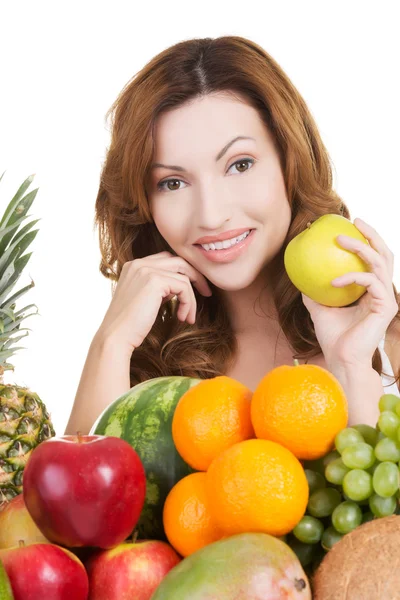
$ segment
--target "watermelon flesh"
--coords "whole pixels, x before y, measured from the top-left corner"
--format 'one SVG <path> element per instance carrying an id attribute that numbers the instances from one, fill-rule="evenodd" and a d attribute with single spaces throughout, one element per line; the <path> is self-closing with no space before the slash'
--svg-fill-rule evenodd
<path id="1" fill-rule="evenodd" d="M 270 535 L 263 533 L 242 533 L 217 541 L 202 548 L 184 559 L 169 571 L 149 600 L 306 600 L 312 600 L 310 584 L 296 555 L 286 543 Z"/>
<path id="2" fill-rule="evenodd" d="M 190 388 L 199 383 L 202 379 L 180 376 L 164 376 L 150 379 L 134 386 L 125 394 L 118 398 L 107 407 L 99 417 L 91 429 L 90 434 L 115 436 L 124 439 L 135 449 L 143 464 L 146 474 L 146 496 L 141 515 L 136 527 L 139 539 L 154 539 L 168 541 L 164 531 L 162 513 L 165 500 L 169 492 L 178 481 L 194 471 L 178 454 L 172 438 L 172 419 L 177 404 L 182 395 Z"/>

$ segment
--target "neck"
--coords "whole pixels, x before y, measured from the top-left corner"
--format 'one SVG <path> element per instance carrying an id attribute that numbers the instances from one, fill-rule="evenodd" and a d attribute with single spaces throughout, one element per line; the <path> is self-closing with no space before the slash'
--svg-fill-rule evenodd
<path id="1" fill-rule="evenodd" d="M 220 290 L 230 316 L 235 335 L 243 337 L 256 334 L 272 336 L 276 336 L 281 329 L 278 320 L 278 314 L 273 299 L 271 288 L 268 282 L 268 277 L 265 272 L 261 272 L 256 279 L 250 286 L 240 290 L 230 291 Z"/>

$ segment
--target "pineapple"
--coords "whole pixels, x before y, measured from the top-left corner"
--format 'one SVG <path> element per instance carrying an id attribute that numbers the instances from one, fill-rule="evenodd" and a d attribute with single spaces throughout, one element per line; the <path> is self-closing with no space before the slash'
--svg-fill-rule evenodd
<path id="1" fill-rule="evenodd" d="M 14 370 L 13 365 L 6 360 L 22 347 L 13 345 L 28 334 L 29 328 L 20 328 L 22 321 L 36 312 L 24 314 L 29 309 L 37 305 L 31 304 L 15 312 L 16 300 L 35 285 L 31 278 L 31 284 L 10 295 L 32 253 L 23 254 L 36 235 L 39 229 L 29 231 L 40 219 L 31 222 L 19 229 L 37 193 L 37 189 L 22 197 L 35 175 L 31 175 L 22 184 L 6 209 L 0 221 L 0 505 L 22 492 L 23 470 L 32 451 L 40 442 L 55 435 L 54 429 L 49 415 L 44 404 L 37 394 L 24 387 L 4 383 L 3 375 L 6 370 Z M 12 336 L 26 330 L 25 334 Z"/>

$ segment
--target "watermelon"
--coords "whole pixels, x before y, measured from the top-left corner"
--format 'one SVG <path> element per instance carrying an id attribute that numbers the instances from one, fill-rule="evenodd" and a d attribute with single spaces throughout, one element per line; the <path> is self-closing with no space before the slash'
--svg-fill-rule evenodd
<path id="1" fill-rule="evenodd" d="M 172 436 L 172 419 L 177 404 L 182 395 L 190 388 L 199 383 L 201 379 L 182 376 L 164 376 L 150 379 L 134 386 L 125 394 L 119 397 L 106 408 L 92 427 L 90 434 L 115 436 L 123 439 L 131 445 L 140 457 L 146 473 L 146 493 L 145 502 L 136 528 L 139 539 L 154 539 L 167 541 L 163 525 L 162 513 L 165 500 L 169 492 L 178 481 L 194 471 L 181 457 L 176 450 Z"/>

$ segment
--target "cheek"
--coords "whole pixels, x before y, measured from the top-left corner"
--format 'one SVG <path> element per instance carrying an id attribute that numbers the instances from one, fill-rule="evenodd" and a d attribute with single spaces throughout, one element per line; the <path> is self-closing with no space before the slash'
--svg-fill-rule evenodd
<path id="1" fill-rule="evenodd" d="M 172 247 L 184 240 L 185 225 L 182 221 L 182 216 L 177 210 L 177 213 L 170 204 L 168 207 L 154 206 L 153 207 L 152 213 L 155 224 L 159 232 L 162 236 L 169 244 Z"/>

